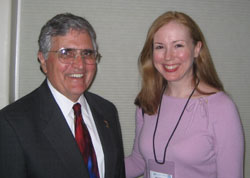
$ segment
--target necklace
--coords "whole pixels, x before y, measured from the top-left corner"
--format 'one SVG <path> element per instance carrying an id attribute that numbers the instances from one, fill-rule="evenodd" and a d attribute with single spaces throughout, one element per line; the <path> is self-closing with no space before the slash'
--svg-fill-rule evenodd
<path id="1" fill-rule="evenodd" d="M 159 118 L 160 114 L 162 99 L 162 98 L 164 94 L 164 92 L 166 88 L 166 85 L 163 89 L 161 96 L 161 101 L 159 106 L 159 110 L 157 114 L 157 117 L 155 129 L 153 135 L 153 149 L 154 157 L 155 161 L 159 164 L 163 164 L 165 163 L 166 153 L 168 146 L 178 126 L 180 122 L 186 108 L 189 102 L 199 83 L 199 79 L 193 90 L 189 96 L 187 101 L 181 113 L 174 129 L 170 136 L 166 145 L 164 151 L 163 161 L 161 162 L 157 159 L 156 155 L 155 146 L 155 138 L 156 132 L 158 125 Z"/>

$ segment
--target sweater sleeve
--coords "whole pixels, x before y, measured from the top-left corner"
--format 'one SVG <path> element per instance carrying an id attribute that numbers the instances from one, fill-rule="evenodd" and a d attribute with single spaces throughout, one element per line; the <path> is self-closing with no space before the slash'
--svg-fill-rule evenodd
<path id="1" fill-rule="evenodd" d="M 139 139 L 141 130 L 143 125 L 143 121 L 142 110 L 138 108 L 137 107 L 136 114 L 136 127 L 134 143 L 132 153 L 127 157 L 125 159 L 126 177 L 128 178 L 132 178 L 137 177 L 143 174 L 145 169 L 145 162 L 140 152 L 139 147 Z"/>
<path id="2" fill-rule="evenodd" d="M 223 95 L 213 106 L 213 101 L 210 106 L 209 116 L 212 121 L 212 131 L 214 135 L 214 140 L 215 144 L 217 172 L 217 178 L 243 178 L 243 170 L 244 148 L 244 140 L 243 131 L 239 115 L 236 107 L 232 100 L 226 95 Z"/>

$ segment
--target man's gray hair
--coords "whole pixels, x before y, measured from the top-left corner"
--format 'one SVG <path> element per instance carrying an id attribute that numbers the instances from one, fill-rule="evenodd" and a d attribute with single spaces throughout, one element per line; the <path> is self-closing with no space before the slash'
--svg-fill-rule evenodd
<path id="1" fill-rule="evenodd" d="M 96 34 L 93 28 L 89 22 L 85 19 L 79 16 L 74 15 L 70 13 L 62 13 L 64 14 L 59 14 L 55 16 L 46 23 L 42 28 L 40 33 L 38 42 L 39 46 L 39 50 L 43 55 L 46 60 L 48 56 L 48 51 L 50 51 L 51 47 L 51 41 L 52 37 L 59 36 L 63 36 L 67 34 L 70 30 L 82 31 L 84 30 L 88 32 L 91 38 L 94 49 L 98 52 L 98 46 L 96 40 Z"/>

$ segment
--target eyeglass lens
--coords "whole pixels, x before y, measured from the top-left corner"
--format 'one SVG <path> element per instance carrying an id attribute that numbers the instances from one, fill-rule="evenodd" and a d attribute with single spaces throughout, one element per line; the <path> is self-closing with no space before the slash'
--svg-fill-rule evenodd
<path id="1" fill-rule="evenodd" d="M 97 58 L 97 52 L 91 49 L 81 49 L 67 48 L 63 48 L 58 51 L 59 59 L 60 59 L 65 63 L 71 63 L 76 59 L 78 52 L 79 51 L 80 51 L 80 55 L 84 62 L 89 64 L 93 64 L 97 63 L 96 56 Z"/>

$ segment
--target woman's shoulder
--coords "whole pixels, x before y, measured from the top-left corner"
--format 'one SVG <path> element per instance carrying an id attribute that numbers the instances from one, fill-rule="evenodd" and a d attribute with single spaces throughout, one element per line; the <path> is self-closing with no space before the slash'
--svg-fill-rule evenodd
<path id="1" fill-rule="evenodd" d="M 231 109 L 235 110 L 236 109 L 236 105 L 232 99 L 228 94 L 223 91 L 220 91 L 216 93 L 207 97 L 208 99 L 209 106 L 210 105 L 216 107 L 217 109 L 222 111 L 225 110 L 233 110 Z"/>
<path id="2" fill-rule="evenodd" d="M 234 101 L 232 99 L 225 91 L 221 91 L 217 89 L 202 82 L 201 82 L 199 86 L 199 90 L 203 92 L 196 92 L 196 93 L 195 97 L 200 98 L 205 98 L 207 100 L 208 104 L 217 107 L 215 108 L 231 107 L 235 107 Z"/>
<path id="3" fill-rule="evenodd" d="M 199 97 L 207 96 L 220 92 L 217 88 L 211 86 L 201 81 L 200 82 L 196 91 L 193 96 L 196 97 L 200 98 Z"/>

